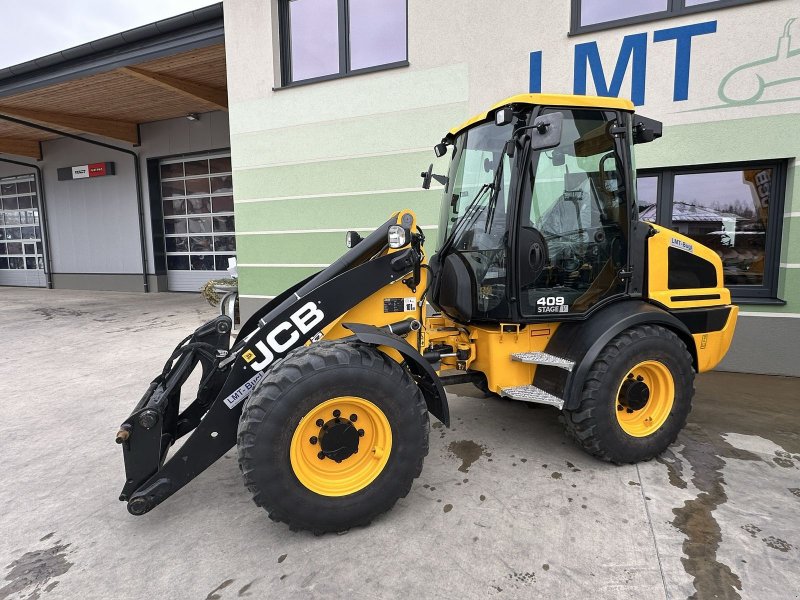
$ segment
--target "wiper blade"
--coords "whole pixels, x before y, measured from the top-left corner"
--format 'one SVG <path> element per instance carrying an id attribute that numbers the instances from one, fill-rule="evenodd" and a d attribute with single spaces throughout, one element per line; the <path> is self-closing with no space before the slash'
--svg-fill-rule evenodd
<path id="1" fill-rule="evenodd" d="M 474 198 L 467 207 L 461 220 L 457 223 L 448 239 L 442 247 L 442 251 L 447 250 L 463 231 L 466 224 L 471 223 L 479 216 L 482 210 L 475 210 L 474 214 L 470 214 L 474 209 L 476 205 L 482 198 L 489 189 L 493 188 L 494 182 L 483 184 Z"/>

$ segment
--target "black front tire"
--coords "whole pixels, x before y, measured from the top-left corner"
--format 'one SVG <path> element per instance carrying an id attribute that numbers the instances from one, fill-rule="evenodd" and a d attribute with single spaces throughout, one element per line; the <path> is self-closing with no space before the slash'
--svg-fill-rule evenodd
<path id="1" fill-rule="evenodd" d="M 579 406 L 573 410 L 563 410 L 566 432 L 588 453 L 601 459 L 618 464 L 633 463 L 652 459 L 673 443 L 684 426 L 691 410 L 691 403 L 694 393 L 694 375 L 693 360 L 685 345 L 675 333 L 662 327 L 653 325 L 642 325 L 627 330 L 612 339 L 601 352 L 592 367 L 583 387 Z M 663 424 L 646 437 L 636 437 L 626 432 L 619 423 L 617 416 L 618 407 L 617 393 L 626 375 L 636 364 L 648 360 L 655 360 L 667 367 L 674 383 L 674 397 L 671 409 Z"/>
<path id="2" fill-rule="evenodd" d="M 414 479 L 419 476 L 428 448 L 429 421 L 425 402 L 418 386 L 401 365 L 372 347 L 342 342 L 322 342 L 298 349 L 273 366 L 245 403 L 239 424 L 237 444 L 239 461 L 246 485 L 253 495 L 254 502 L 265 509 L 272 520 L 287 523 L 293 530 L 304 529 L 318 534 L 344 531 L 353 527 L 366 525 L 377 516 L 389 510 L 399 498 L 407 496 Z M 391 426 L 392 444 L 388 461 L 378 476 L 364 488 L 344 496 L 328 496 L 312 491 L 299 480 L 291 464 L 290 449 L 294 433 L 303 418 L 321 404 L 331 399 L 345 396 L 365 398 L 381 410 Z"/>

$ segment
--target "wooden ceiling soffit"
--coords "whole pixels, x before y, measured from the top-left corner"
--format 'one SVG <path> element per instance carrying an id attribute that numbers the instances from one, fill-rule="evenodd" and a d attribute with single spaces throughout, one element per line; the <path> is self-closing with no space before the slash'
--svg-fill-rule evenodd
<path id="1" fill-rule="evenodd" d="M 37 122 L 42 124 L 54 126 L 128 142 L 134 144 L 139 144 L 139 137 L 136 123 L 97 118 L 78 115 L 36 110 L 0 105 L 0 113 L 19 118 Z"/>
<path id="2" fill-rule="evenodd" d="M 28 140 L 13 138 L 0 137 L 0 153 L 8 154 L 33 158 L 37 160 L 42 160 L 40 142 L 33 140 Z"/>
<path id="3" fill-rule="evenodd" d="M 183 79 L 162 73 L 158 73 L 134 67 L 122 67 L 120 70 L 138 79 L 180 94 L 188 98 L 202 101 L 220 110 L 228 111 L 227 90 L 217 88 Z"/>

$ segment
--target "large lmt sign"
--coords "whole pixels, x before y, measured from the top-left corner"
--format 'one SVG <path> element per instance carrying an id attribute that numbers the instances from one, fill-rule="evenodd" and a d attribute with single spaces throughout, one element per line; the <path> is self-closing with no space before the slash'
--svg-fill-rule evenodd
<path id="1" fill-rule="evenodd" d="M 586 95 L 590 76 L 598 96 L 620 96 L 626 74 L 631 71 L 631 89 L 629 95 L 626 90 L 622 95 L 629 96 L 636 106 L 645 104 L 648 46 L 651 42 L 648 33 L 638 33 L 624 36 L 611 74 L 607 73 L 604 68 L 598 43 L 594 41 L 576 44 L 574 48 L 573 67 L 573 93 Z M 700 23 L 657 30 L 652 33 L 652 43 L 674 43 L 673 102 L 683 101 L 689 99 L 689 82 L 693 42 L 697 37 L 715 33 L 717 29 L 717 21 L 710 21 Z M 542 81 L 543 51 L 530 52 L 530 77 L 529 92 L 541 93 Z"/>

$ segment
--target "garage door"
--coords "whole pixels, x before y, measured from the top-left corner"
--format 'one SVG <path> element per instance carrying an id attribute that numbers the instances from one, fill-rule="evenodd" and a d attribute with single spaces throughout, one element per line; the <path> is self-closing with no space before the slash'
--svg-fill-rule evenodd
<path id="1" fill-rule="evenodd" d="M 36 183 L 33 174 L 0 179 L 0 285 L 44 287 L 46 283 L 44 268 L 42 236 Z"/>
<path id="2" fill-rule="evenodd" d="M 231 166 L 230 154 L 163 159 L 160 164 L 168 285 L 169 291 L 196 291 L 209 280 L 226 277 L 229 258 L 235 256 L 235 228 L 234 223 Z"/>

